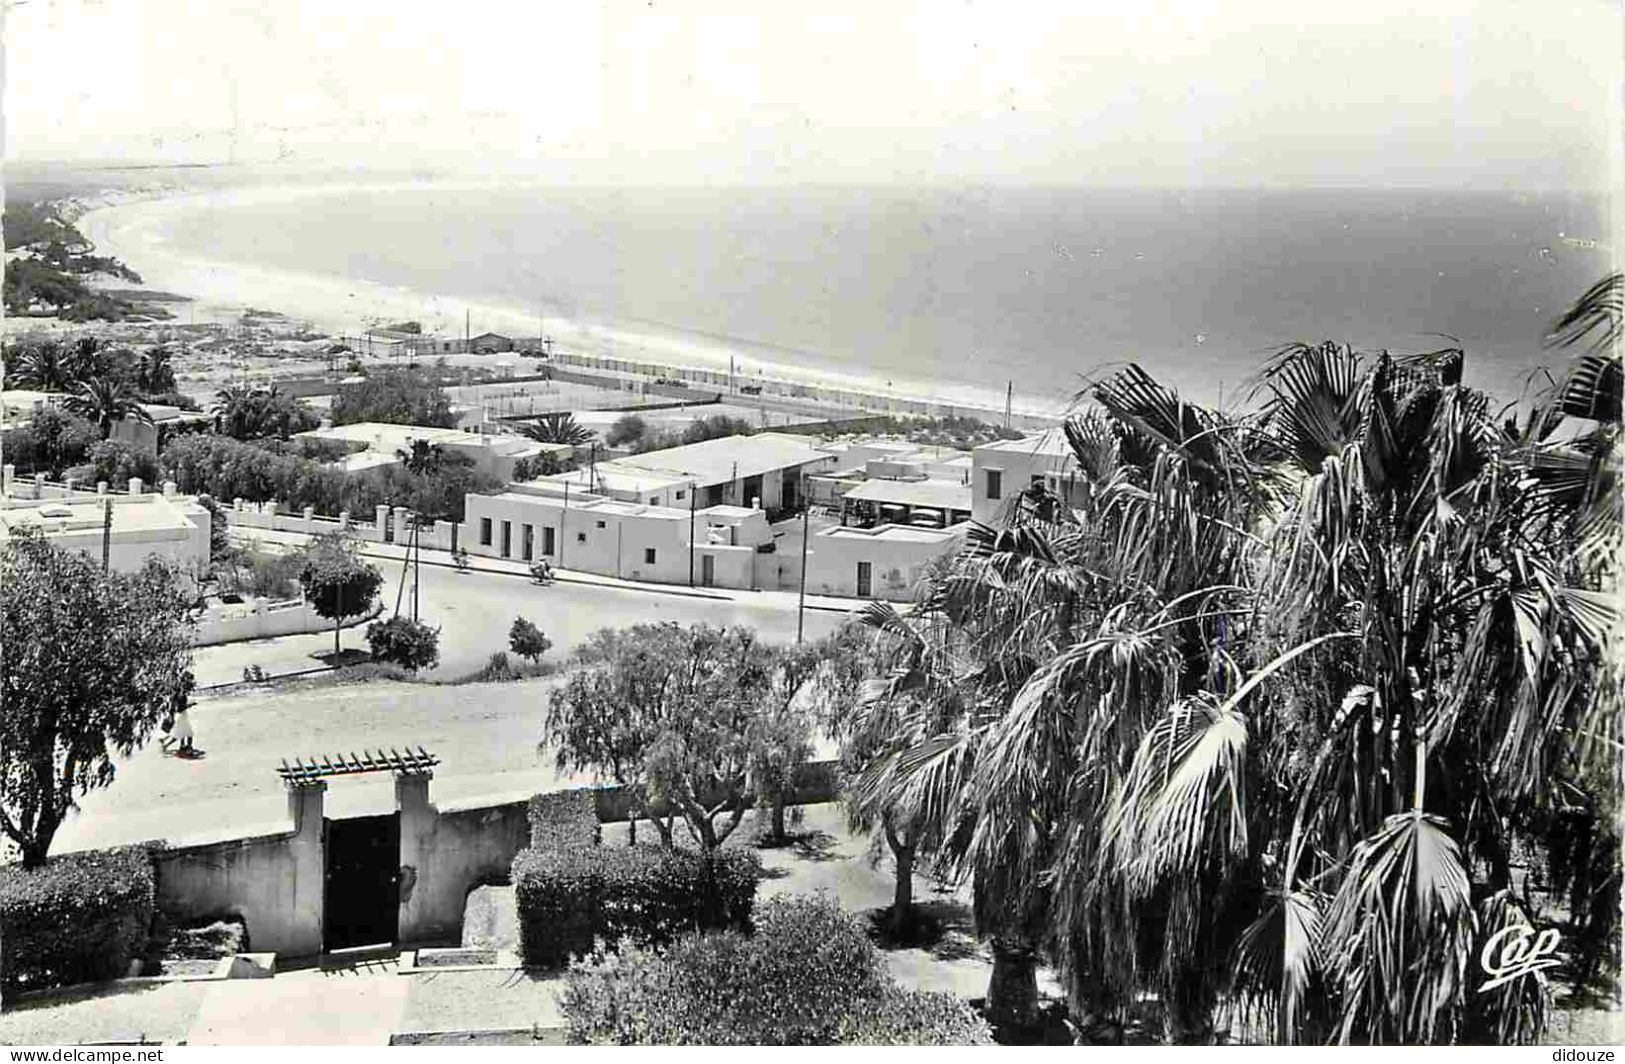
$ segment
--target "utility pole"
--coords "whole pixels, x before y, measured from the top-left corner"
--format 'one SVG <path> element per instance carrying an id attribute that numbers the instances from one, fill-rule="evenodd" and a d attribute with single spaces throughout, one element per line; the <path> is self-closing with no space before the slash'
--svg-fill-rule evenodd
<path id="1" fill-rule="evenodd" d="M 1010 428 L 1013 387 L 1013 380 L 1007 380 L 1007 396 L 1004 427 L 1008 430 Z"/>
<path id="2" fill-rule="evenodd" d="M 695 534 L 695 504 L 696 482 L 691 482 L 688 490 L 690 505 L 689 531 L 690 535 L 689 552 L 689 587 L 694 587 Z"/>
<path id="3" fill-rule="evenodd" d="M 418 622 L 419 616 L 419 589 L 421 577 L 421 554 L 420 531 L 421 524 L 418 513 L 414 512 L 413 517 L 413 533 L 412 542 L 414 561 L 414 572 L 413 619 L 414 623 Z"/>
<path id="4" fill-rule="evenodd" d="M 803 518 L 797 624 L 797 644 L 801 644 L 803 640 L 805 596 L 807 577 L 806 569 L 807 565 L 809 530 L 810 507 L 806 492 L 806 477 L 804 469 L 801 474 L 801 502 L 803 506 Z"/>
<path id="5" fill-rule="evenodd" d="M 565 530 L 568 509 L 569 483 L 567 479 L 564 483 L 564 503 L 560 516 L 558 552 L 560 569 L 564 568 L 565 552 L 565 543 L 566 537 Z"/>
<path id="6" fill-rule="evenodd" d="M 104 517 L 102 543 L 102 565 L 104 573 L 108 572 L 110 567 L 110 536 L 112 521 L 112 500 L 110 497 L 104 500 Z"/>
<path id="7" fill-rule="evenodd" d="M 471 311 L 465 307 L 465 354 L 470 353 L 471 323 Z"/>

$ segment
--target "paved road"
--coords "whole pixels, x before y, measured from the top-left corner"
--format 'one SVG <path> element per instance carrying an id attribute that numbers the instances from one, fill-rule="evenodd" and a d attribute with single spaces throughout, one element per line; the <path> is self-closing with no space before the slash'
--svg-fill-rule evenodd
<path id="1" fill-rule="evenodd" d="M 792 594 L 737 592 L 714 598 L 691 597 L 660 591 L 561 581 L 542 587 L 519 575 L 486 571 L 460 571 L 425 563 L 419 593 L 419 618 L 441 629 L 441 665 L 426 675 L 443 679 L 467 674 L 486 662 L 493 652 L 508 650 L 508 630 L 517 615 L 533 621 L 555 644 L 551 654 L 561 656 L 595 630 L 649 621 L 673 620 L 685 624 L 748 625 L 772 641 L 793 641 L 798 623 Z M 201 687 L 241 681 L 246 666 L 259 665 L 270 676 L 322 667 L 316 656 L 330 653 L 334 644 L 330 632 L 200 648 L 194 653 L 194 672 Z M 843 621 L 840 613 L 808 609 L 805 618 L 806 638 L 817 638 L 833 630 Z M 402 570 L 401 562 L 374 560 L 387 578 L 383 593 L 387 614 L 394 608 Z M 344 631 L 341 646 L 365 650 L 364 627 Z M 410 614 L 412 589 L 409 575 L 401 608 Z"/>

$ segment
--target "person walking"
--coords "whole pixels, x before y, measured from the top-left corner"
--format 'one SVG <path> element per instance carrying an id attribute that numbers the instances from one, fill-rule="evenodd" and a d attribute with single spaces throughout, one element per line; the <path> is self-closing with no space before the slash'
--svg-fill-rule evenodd
<path id="1" fill-rule="evenodd" d="M 175 743 L 177 756 L 189 758 L 194 755 L 194 731 L 189 718 L 188 707 L 183 705 L 175 714 L 174 723 L 170 733 L 171 740 Z"/>

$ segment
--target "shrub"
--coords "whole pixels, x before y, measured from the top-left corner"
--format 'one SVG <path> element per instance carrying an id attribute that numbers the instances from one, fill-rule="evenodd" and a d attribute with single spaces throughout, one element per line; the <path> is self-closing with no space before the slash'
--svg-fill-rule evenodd
<path id="1" fill-rule="evenodd" d="M 438 631 L 408 617 L 397 615 L 386 620 L 369 624 L 366 634 L 372 656 L 375 660 L 399 665 L 411 671 L 433 667 L 439 662 Z"/>
<path id="2" fill-rule="evenodd" d="M 558 850 L 528 849 L 516 856 L 512 873 L 518 909 L 522 952 L 527 966 L 558 967 L 574 956 L 586 956 L 597 939 L 648 944 L 664 943 L 687 931 L 749 926 L 761 863 L 751 851 L 725 851 L 709 855 L 656 847 L 592 848 L 578 846 Z"/>
<path id="3" fill-rule="evenodd" d="M 509 636 L 510 649 L 518 656 L 526 658 L 535 664 L 552 645 L 551 641 L 530 621 L 522 617 L 516 617 L 510 629 Z"/>
<path id="4" fill-rule="evenodd" d="M 595 793 L 592 789 L 571 789 L 535 795 L 529 803 L 528 816 L 531 830 L 530 845 L 537 849 L 561 849 L 572 846 L 597 847 L 601 841 L 601 825 L 596 814 Z"/>
<path id="5" fill-rule="evenodd" d="M 18 865 L 0 867 L 0 946 L 4 952 L 3 973 L 7 992 L 124 977 L 133 961 L 145 954 L 154 911 L 155 884 L 150 853 L 146 847 L 129 847 L 62 856 L 28 872 Z"/>
<path id="6" fill-rule="evenodd" d="M 614 954 L 601 949 L 571 968 L 561 1002 L 572 1042 L 594 1044 L 990 1044 L 990 1031 L 968 1004 L 946 995 L 905 992 L 890 979 L 880 955 L 855 921 L 826 898 L 773 899 L 762 905 L 753 937 L 733 931 L 686 935 L 662 952 L 626 945 Z"/>
<path id="7" fill-rule="evenodd" d="M 491 682 L 505 682 L 518 679 L 519 675 L 504 652 L 499 651 L 493 653 L 485 665 L 465 678 L 466 682 L 476 683 Z"/>

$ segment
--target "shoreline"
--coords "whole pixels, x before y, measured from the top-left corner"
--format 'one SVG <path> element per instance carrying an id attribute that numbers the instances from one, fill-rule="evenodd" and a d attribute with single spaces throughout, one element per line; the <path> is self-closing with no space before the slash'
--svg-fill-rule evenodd
<path id="1" fill-rule="evenodd" d="M 339 276 L 207 259 L 171 250 L 162 232 L 175 215 L 206 205 L 212 208 L 349 193 L 384 193 L 401 190 L 490 187 L 490 183 L 395 183 L 256 186 L 231 190 L 162 188 L 76 197 L 76 226 L 99 253 L 119 259 L 143 277 L 143 288 L 189 295 L 206 317 L 232 320 L 248 307 L 273 310 L 332 335 L 354 334 L 393 321 L 416 320 L 428 331 L 459 335 L 468 314 L 479 322 L 476 332 L 497 332 L 517 338 L 534 335 L 542 325 L 533 309 L 462 299 Z M 739 382 L 777 386 L 773 391 L 788 395 L 806 389 L 868 401 L 857 404 L 878 414 L 922 407 L 995 419 L 1004 415 L 1004 396 L 971 386 L 867 378 L 814 367 L 773 361 L 721 339 L 674 332 L 663 334 L 625 324 L 547 316 L 544 327 L 563 354 L 707 376 L 727 372 L 732 359 Z M 1059 423 L 1066 404 L 1044 406 L 1032 396 L 1015 396 L 1010 412 L 1028 422 Z"/>

